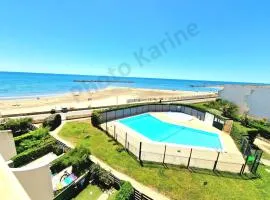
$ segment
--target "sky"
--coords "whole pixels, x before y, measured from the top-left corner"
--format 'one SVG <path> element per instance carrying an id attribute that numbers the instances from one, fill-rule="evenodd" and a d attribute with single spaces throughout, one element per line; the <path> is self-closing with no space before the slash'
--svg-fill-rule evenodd
<path id="1" fill-rule="evenodd" d="M 127 1 L 123 0 L 38 0 L 0 0 L 0 71 L 14 71 L 48 73 L 75 74 L 104 75 L 139 77 L 167 78 L 180 79 L 270 83 L 269 75 L 270 69 L 270 1 L 266 0 L 251 1 L 219 0 L 185 0 L 146 0 Z"/>

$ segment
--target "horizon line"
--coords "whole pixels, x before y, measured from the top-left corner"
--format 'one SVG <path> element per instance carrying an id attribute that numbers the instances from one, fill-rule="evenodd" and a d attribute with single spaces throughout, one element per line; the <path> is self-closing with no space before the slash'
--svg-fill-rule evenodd
<path id="1" fill-rule="evenodd" d="M 196 81 L 213 82 L 217 82 L 224 83 L 225 86 L 227 82 L 228 83 L 245 84 L 252 84 L 259 85 L 257 84 L 266 85 L 270 85 L 270 83 L 258 82 L 248 82 L 228 81 L 220 80 L 222 81 L 216 80 L 211 80 L 187 79 L 166 78 L 156 77 L 141 77 L 123 76 L 114 76 L 104 75 L 86 74 L 67 73 L 62 73 L 44 72 L 38 72 L 20 71 L 1 71 L 0 69 L 0 73 L 13 73 L 38 74 L 43 74 L 56 75 L 79 76 L 95 76 L 110 77 L 125 78 L 129 78 L 148 79 L 153 79 L 170 80 L 189 81 Z"/>

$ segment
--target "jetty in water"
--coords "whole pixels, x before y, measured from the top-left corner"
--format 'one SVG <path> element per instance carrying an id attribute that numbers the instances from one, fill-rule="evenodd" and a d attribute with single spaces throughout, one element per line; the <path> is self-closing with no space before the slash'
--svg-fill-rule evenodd
<path id="1" fill-rule="evenodd" d="M 73 82 L 99 82 L 104 83 L 102 82 L 107 83 L 134 83 L 134 81 L 129 81 L 115 80 L 73 80 Z"/>

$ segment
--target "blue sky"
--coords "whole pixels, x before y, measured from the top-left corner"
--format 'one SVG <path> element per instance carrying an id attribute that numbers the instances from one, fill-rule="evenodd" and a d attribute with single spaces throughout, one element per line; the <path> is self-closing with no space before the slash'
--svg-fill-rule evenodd
<path id="1" fill-rule="evenodd" d="M 37 1 L 33 0 L 1 0 L 0 5 L 0 71 L 16 71 L 82 74 L 128 76 L 135 77 L 154 77 L 186 79 L 255 82 L 269 82 L 270 62 L 270 2 L 266 0 L 262 1 L 204 0 L 193 0 L 185 1 L 175 0 L 157 1 L 149 0 L 145 1 L 139 0 L 134 1 L 118 0 L 90 0 L 86 1 L 56 0 Z M 181 45 L 177 45 L 173 48 L 167 40 L 166 53 L 159 44 L 169 35 L 176 45 L 174 34 L 182 32 L 189 38 L 180 37 Z M 141 49 L 147 61 L 141 67 L 135 56 L 139 54 Z M 195 36 L 188 35 L 187 28 L 191 24 L 197 27 Z M 156 54 L 156 58 L 151 58 L 154 49 Z M 119 67 L 125 62 L 125 67 Z"/>

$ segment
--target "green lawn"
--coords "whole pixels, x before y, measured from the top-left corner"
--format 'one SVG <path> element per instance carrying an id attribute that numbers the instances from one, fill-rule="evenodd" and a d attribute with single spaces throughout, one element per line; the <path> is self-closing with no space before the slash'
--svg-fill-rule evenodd
<path id="1" fill-rule="evenodd" d="M 120 171 L 132 177 L 143 184 L 148 186 L 165 195 L 172 199 L 180 200 L 181 199 L 189 200 L 199 199 L 203 200 L 214 199 L 222 199 L 226 200 L 231 199 L 241 199 L 245 200 L 252 199 L 270 199 L 270 173 L 266 171 L 266 167 L 260 167 L 259 171 L 262 177 L 261 179 L 246 180 L 240 179 L 230 178 L 200 173 L 192 173 L 185 169 L 179 168 L 171 168 L 167 169 L 159 165 L 153 166 L 154 165 L 141 167 L 137 161 L 135 160 L 125 151 L 119 152 L 117 150 L 118 145 L 113 140 L 100 130 L 95 128 L 88 122 L 68 122 L 60 132 L 61 137 L 76 144 L 80 141 L 89 146 L 91 153 L 108 164 L 115 169 Z"/>
<path id="2" fill-rule="evenodd" d="M 269 154 L 265 152 L 264 152 L 262 156 L 263 160 L 264 159 L 270 160 L 270 154 Z"/>
<path id="3" fill-rule="evenodd" d="M 112 195 L 109 196 L 108 200 L 116 200 L 116 196 L 118 192 L 119 191 L 115 191 Z"/>
<path id="4" fill-rule="evenodd" d="M 100 196 L 102 193 L 101 189 L 97 186 L 93 185 L 88 185 L 90 186 L 86 186 L 88 187 L 86 188 L 80 193 L 79 193 L 74 200 L 97 200 Z"/>

